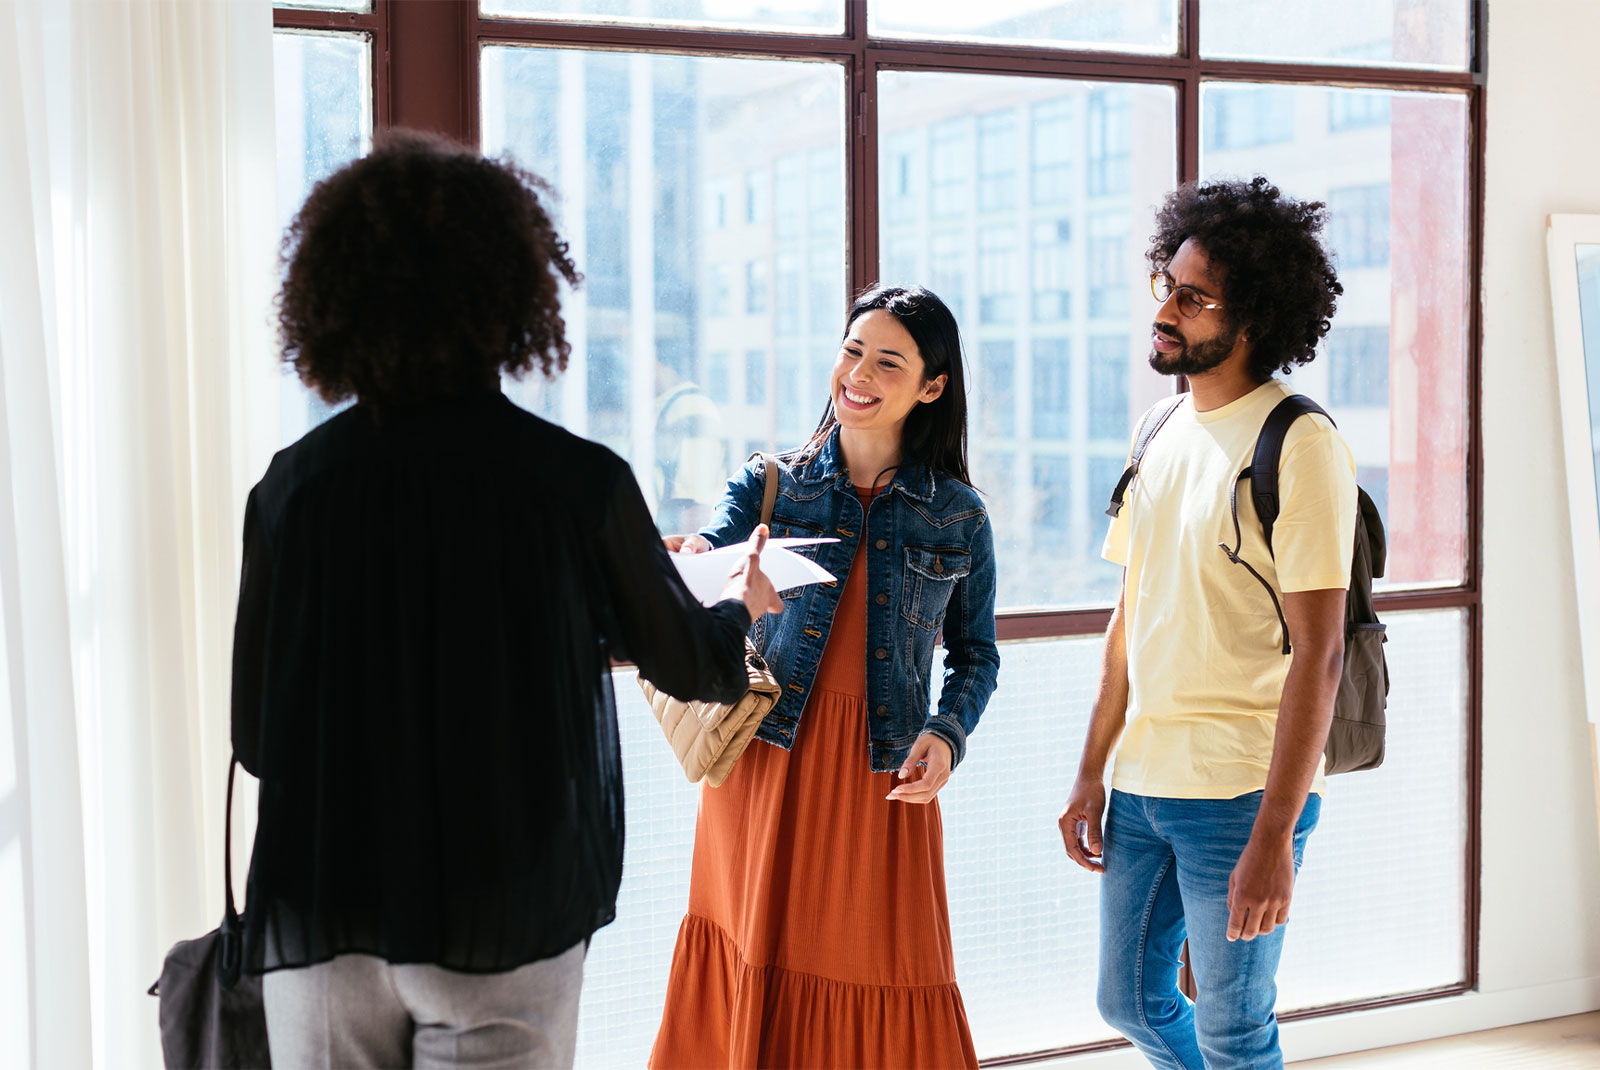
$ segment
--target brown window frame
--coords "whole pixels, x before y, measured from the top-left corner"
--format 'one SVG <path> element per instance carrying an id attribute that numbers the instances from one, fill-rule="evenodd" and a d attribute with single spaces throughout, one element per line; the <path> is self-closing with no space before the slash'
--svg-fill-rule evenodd
<path id="1" fill-rule="evenodd" d="M 1466 382 L 1467 400 L 1465 558 L 1461 584 L 1381 590 L 1374 599 L 1380 612 L 1457 608 L 1467 617 L 1467 810 L 1465 976 L 1461 981 L 1429 990 L 1294 1011 L 1280 1016 L 1289 1021 L 1438 999 L 1474 990 L 1478 980 L 1482 699 L 1482 578 L 1481 299 L 1487 27 L 1483 4 L 1470 2 L 1468 71 L 1443 71 L 1400 67 L 1203 59 L 1199 48 L 1203 0 L 1181 0 L 1178 51 L 1167 56 L 985 43 L 873 38 L 868 31 L 866 3 L 846 0 L 844 33 L 833 35 L 490 18 L 480 15 L 478 0 L 372 0 L 372 11 L 358 13 L 275 7 L 274 28 L 368 34 L 372 39 L 374 132 L 397 126 L 436 130 L 471 145 L 479 145 L 479 59 L 484 45 L 531 44 L 682 54 L 825 60 L 841 64 L 846 75 L 848 280 L 852 293 L 876 281 L 878 262 L 878 205 L 877 74 L 882 70 L 1023 75 L 1171 85 L 1177 92 L 1178 181 L 1200 178 L 1201 85 L 1212 80 L 1458 93 L 1468 106 L 1467 194 L 1469 267 Z M 1103 633 L 1110 622 L 1110 607 L 1000 611 L 996 623 L 999 640 L 1080 637 Z M 1126 1046 L 1118 1040 L 994 1058 L 986 1066 L 1014 1065 Z"/>

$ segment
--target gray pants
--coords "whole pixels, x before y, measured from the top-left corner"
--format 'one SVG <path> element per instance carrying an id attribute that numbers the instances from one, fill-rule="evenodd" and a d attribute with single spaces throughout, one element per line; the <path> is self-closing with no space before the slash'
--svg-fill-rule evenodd
<path id="1" fill-rule="evenodd" d="M 277 1068 L 418 1067 L 570 1068 L 573 1064 L 585 947 L 581 942 L 563 954 L 499 974 L 464 974 L 429 965 L 393 965 L 370 955 L 346 954 L 312 967 L 273 971 L 263 976 L 263 990 L 272 1062 Z"/>

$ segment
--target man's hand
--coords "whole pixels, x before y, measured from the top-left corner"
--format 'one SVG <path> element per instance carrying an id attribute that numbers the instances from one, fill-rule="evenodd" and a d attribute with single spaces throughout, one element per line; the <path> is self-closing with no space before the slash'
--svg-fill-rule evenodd
<path id="1" fill-rule="evenodd" d="M 896 786 L 886 797 L 888 800 L 922 804 L 931 803 L 950 778 L 953 754 L 950 744 L 940 736 L 925 731 L 915 742 L 897 774 L 897 779 L 906 782 Z"/>
<path id="2" fill-rule="evenodd" d="M 1069 858 L 1081 867 L 1095 873 L 1104 873 L 1102 831 L 1106 799 L 1106 792 L 1102 778 L 1087 779 L 1080 775 L 1059 818 L 1058 823 Z"/>
<path id="3" fill-rule="evenodd" d="M 1295 878 L 1293 847 L 1293 831 L 1288 836 L 1267 840 L 1253 833 L 1230 876 L 1228 902 L 1230 913 L 1226 936 L 1229 941 L 1242 940 L 1249 941 L 1268 934 L 1288 920 Z"/>

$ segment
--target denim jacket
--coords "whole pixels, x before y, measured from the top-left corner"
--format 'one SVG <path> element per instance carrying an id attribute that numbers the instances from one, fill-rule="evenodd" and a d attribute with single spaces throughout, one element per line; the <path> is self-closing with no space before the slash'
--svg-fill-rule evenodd
<path id="1" fill-rule="evenodd" d="M 778 458 L 779 487 L 770 528 L 774 537 L 836 537 L 839 542 L 798 548 L 838 578 L 834 582 L 808 585 L 785 593 L 783 614 L 757 619 L 750 634 L 784 691 L 758 731 L 758 738 L 790 750 L 822 655 L 831 623 L 861 539 L 867 538 L 867 692 L 870 767 L 874 772 L 898 769 L 920 733 L 934 732 L 951 746 L 954 766 L 965 757 L 968 735 L 974 730 L 996 685 L 999 661 L 994 620 L 996 579 L 992 533 L 984 505 L 973 488 L 920 464 L 903 467 L 865 512 L 840 458 L 837 431 L 810 461 L 795 465 L 789 457 Z M 765 467 L 758 457 L 731 479 L 710 523 L 700 533 L 717 547 L 746 539 L 760 519 Z M 934 643 L 942 628 L 946 654 L 938 710 L 930 715 L 930 680 Z"/>

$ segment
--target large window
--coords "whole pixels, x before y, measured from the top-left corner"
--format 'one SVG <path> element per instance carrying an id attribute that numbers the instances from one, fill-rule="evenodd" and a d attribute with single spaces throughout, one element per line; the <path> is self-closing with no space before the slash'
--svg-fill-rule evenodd
<path id="1" fill-rule="evenodd" d="M 1146 242 L 1160 198 L 1179 181 L 1263 172 L 1292 196 L 1327 203 L 1328 236 L 1345 289 L 1320 357 L 1289 378 L 1332 412 L 1388 525 L 1390 556 L 1378 607 L 1389 623 L 1394 724 L 1383 769 L 1336 779 L 1306 860 L 1280 979 L 1280 1010 L 1288 1017 L 1466 991 L 1475 982 L 1478 566 L 1475 248 L 1482 51 L 1466 0 L 1283 5 L 1279 0 L 1009 0 L 1002 4 L 927 4 L 917 0 L 463 0 L 437 4 L 323 0 L 277 7 L 280 213 L 286 221 L 316 179 L 360 154 L 387 125 L 426 125 L 515 158 L 555 185 L 557 222 L 587 280 L 563 299 L 574 353 L 566 375 L 505 384 L 513 400 L 627 456 L 664 531 L 697 527 L 748 451 L 798 446 L 817 424 L 850 293 L 876 282 L 928 285 L 953 309 L 965 337 L 973 478 L 988 505 L 997 542 L 1003 683 L 944 797 L 948 887 L 958 973 L 981 1057 L 1017 1059 L 1117 1043 L 1093 1008 L 1097 886 L 1065 861 L 1055 823 L 1093 699 L 1101 639 L 1122 575 L 1099 557 L 1107 503 L 1140 413 L 1178 385 L 1150 370 Z M 618 920 L 597 935 L 586 969 L 578 1061 L 584 1066 L 642 1065 L 657 1026 L 674 939 L 685 906 L 696 801 L 624 669 L 617 680 L 630 830 Z M 286 442 L 329 414 L 286 377 L 283 431 Z M 1383 866 L 1372 866 L 1372 828 L 1383 828 Z M 1405 808 L 1403 829 L 1381 816 Z"/>

